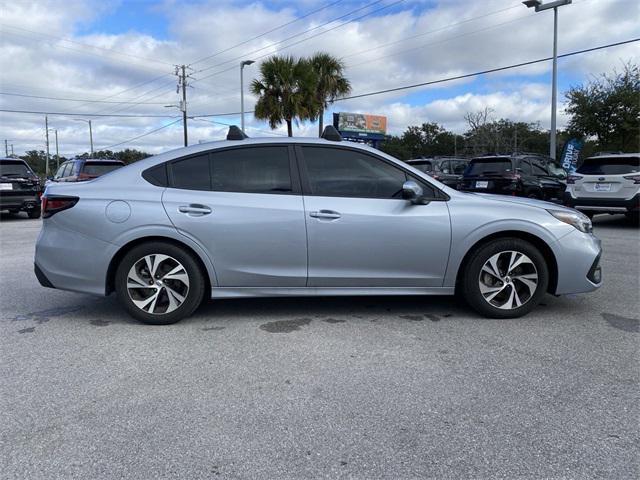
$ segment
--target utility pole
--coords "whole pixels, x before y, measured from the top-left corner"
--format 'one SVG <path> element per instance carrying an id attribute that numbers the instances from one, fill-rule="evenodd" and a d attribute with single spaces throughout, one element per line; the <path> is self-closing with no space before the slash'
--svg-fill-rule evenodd
<path id="1" fill-rule="evenodd" d="M 13 144 L 9 145 L 11 146 L 11 155 L 13 158 L 14 154 L 14 146 Z"/>
<path id="2" fill-rule="evenodd" d="M 45 116 L 45 123 L 46 145 L 46 151 L 45 172 L 45 178 L 49 176 L 49 137 L 48 118 L 46 114 Z"/>
<path id="3" fill-rule="evenodd" d="M 58 138 L 58 131 L 59 130 L 55 129 L 55 137 L 56 155 L 56 172 L 58 168 L 59 170 L 59 157 Z"/>
<path id="4" fill-rule="evenodd" d="M 179 78 L 178 89 L 181 88 L 182 92 L 182 100 L 180 106 L 183 116 L 184 147 L 188 146 L 187 119 L 187 112 L 186 89 L 187 85 L 186 76 L 186 65 L 183 64 L 179 67 L 180 73 Z M 179 73 L 177 67 L 176 74 Z"/>
<path id="5" fill-rule="evenodd" d="M 8 139 L 6 139 L 4 140 L 5 146 L 5 156 L 7 157 L 9 156 L 8 149 Z"/>

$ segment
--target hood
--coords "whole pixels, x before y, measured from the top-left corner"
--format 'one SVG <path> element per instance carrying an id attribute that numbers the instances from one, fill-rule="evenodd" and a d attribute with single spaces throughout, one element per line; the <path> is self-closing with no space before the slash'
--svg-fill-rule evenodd
<path id="1" fill-rule="evenodd" d="M 536 207 L 544 209 L 565 210 L 572 211 L 573 209 L 554 203 L 536 199 L 503 195 L 470 192 L 467 194 L 478 196 L 489 200 L 515 204 Z"/>

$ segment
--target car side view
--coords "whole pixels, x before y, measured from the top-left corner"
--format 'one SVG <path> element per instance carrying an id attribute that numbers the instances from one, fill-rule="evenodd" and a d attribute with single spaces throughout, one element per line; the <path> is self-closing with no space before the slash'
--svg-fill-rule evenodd
<path id="1" fill-rule="evenodd" d="M 566 186 L 567 173 L 550 158 L 535 154 L 518 154 L 510 156 L 491 156 L 479 157 L 472 159 L 465 171 L 457 189 L 464 191 L 491 193 L 531 198 L 561 203 Z"/>
<path id="2" fill-rule="evenodd" d="M 640 216 L 640 153 L 630 153 L 626 154 L 604 154 L 586 158 L 575 174 L 570 176 L 565 194 L 565 204 L 582 211 L 589 216 L 601 213 L 617 214 L 622 213 L 631 219 L 637 220 Z"/>
<path id="3" fill-rule="evenodd" d="M 468 164 L 469 160 L 453 157 L 437 157 L 439 158 L 421 159 L 413 159 L 405 161 L 410 165 L 427 174 L 451 188 L 457 188 L 457 187 Z"/>
<path id="4" fill-rule="evenodd" d="M 573 209 L 530 199 L 456 192 L 399 160 L 362 144 L 343 142 L 331 126 L 321 138 L 246 138 L 236 127 L 229 130 L 228 140 L 190 146 L 145 159 L 88 182 L 50 184 L 43 198 L 43 226 L 36 245 L 35 273 L 43 286 L 101 295 L 115 292 L 125 309 L 135 318 L 150 324 L 170 324 L 192 314 L 205 298 L 343 295 L 451 295 L 457 292 L 480 314 L 496 318 L 518 317 L 530 311 L 547 292 L 558 295 L 593 291 L 601 285 L 600 242 L 593 234 L 590 219 Z"/>
<path id="5" fill-rule="evenodd" d="M 42 189 L 39 177 L 33 171 L 24 160 L 12 158 L 0 158 L 0 210 L 7 210 L 11 213 L 26 212 L 29 218 L 35 219 L 40 217 L 40 200 Z"/>

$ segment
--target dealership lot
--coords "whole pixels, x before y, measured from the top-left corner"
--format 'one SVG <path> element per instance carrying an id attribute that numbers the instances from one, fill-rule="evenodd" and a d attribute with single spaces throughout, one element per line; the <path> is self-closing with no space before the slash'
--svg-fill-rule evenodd
<path id="1" fill-rule="evenodd" d="M 320 477 L 379 478 L 451 477 L 456 478 L 633 478 L 640 474 L 638 383 L 640 231 L 622 217 L 596 216 L 595 232 L 603 241 L 604 287 L 595 293 L 557 298 L 547 296 L 540 307 L 522 320 L 484 320 L 453 298 L 392 298 L 256 299 L 210 302 L 182 323 L 163 327 L 146 326 L 129 319 L 113 298 L 101 298 L 41 288 L 32 271 L 33 248 L 41 221 L 3 215 L 0 227 L 0 306 L 2 393 L 0 397 L 0 443 L 3 477 L 10 478 L 162 478 L 313 478 Z"/>

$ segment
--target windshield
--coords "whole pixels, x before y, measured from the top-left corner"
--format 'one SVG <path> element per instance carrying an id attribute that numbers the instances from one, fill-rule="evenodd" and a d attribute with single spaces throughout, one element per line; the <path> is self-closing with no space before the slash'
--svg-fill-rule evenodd
<path id="1" fill-rule="evenodd" d="M 547 167 L 550 173 L 554 176 L 561 179 L 566 179 L 567 177 L 567 172 L 558 164 L 551 162 L 547 163 Z"/>
<path id="2" fill-rule="evenodd" d="M 83 171 L 84 174 L 94 176 L 100 176 L 124 166 L 123 164 L 108 162 L 110 163 L 104 163 L 86 162 Z"/>
<path id="3" fill-rule="evenodd" d="M 408 163 L 413 167 L 423 172 L 427 173 L 432 171 L 433 167 L 432 162 L 428 161 L 412 161 Z"/>
<path id="4" fill-rule="evenodd" d="M 32 176 L 33 174 L 29 167 L 22 161 L 17 160 L 15 161 L 4 161 L 0 162 L 0 176 L 25 177 Z"/>
<path id="5" fill-rule="evenodd" d="M 488 159 L 473 159 L 470 163 L 465 171 L 465 175 L 476 175 L 499 174 L 512 171 L 512 163 L 510 158 L 492 158 Z"/>
<path id="6" fill-rule="evenodd" d="M 616 175 L 640 172 L 640 157 L 630 157 L 593 157 L 585 159 L 583 164 L 576 170 L 576 173 L 590 175 Z"/>

